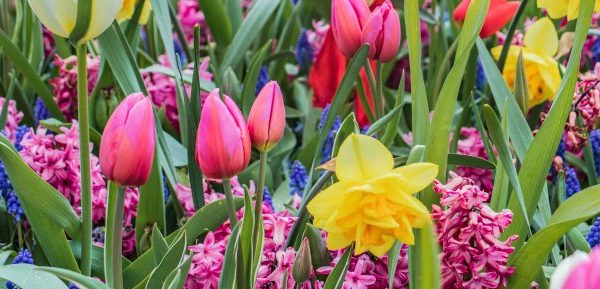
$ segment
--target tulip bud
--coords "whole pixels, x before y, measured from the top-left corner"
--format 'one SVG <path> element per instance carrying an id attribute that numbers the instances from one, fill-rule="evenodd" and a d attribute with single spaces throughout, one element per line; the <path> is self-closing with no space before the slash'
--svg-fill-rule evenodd
<path id="1" fill-rule="evenodd" d="M 292 275 L 294 279 L 297 283 L 302 283 L 309 279 L 311 275 L 312 271 L 312 265 L 310 247 L 309 243 L 308 238 L 304 238 L 298 250 L 294 264 L 292 270 Z"/>
<path id="2" fill-rule="evenodd" d="M 128 20 L 132 18 L 135 12 L 136 7 L 140 1 L 145 1 L 140 16 L 138 24 L 145 25 L 149 18 L 152 8 L 150 0 L 124 0 L 122 7 L 118 14 L 116 20 L 121 21 Z"/>
<path id="3" fill-rule="evenodd" d="M 386 0 L 371 13 L 362 31 L 362 42 L 370 45 L 368 56 L 372 60 L 376 59 L 385 62 L 391 61 L 395 57 L 400 45 L 400 39 L 401 33 L 399 17 L 392 4 L 389 0 Z"/>
<path id="4" fill-rule="evenodd" d="M 99 157 L 101 170 L 108 179 L 123 186 L 141 186 L 146 182 L 150 175 L 154 157 L 156 136 L 154 115 L 150 99 L 139 93 L 134 93 L 125 98 L 114 111 L 107 123 L 101 140 Z"/>
<path id="5" fill-rule="evenodd" d="M 331 26 L 337 45 L 346 57 L 352 57 L 361 46 L 361 35 L 362 29 L 366 22 L 368 16 L 370 12 L 368 7 L 364 0 L 333 0 L 332 3 Z"/>
<path id="6" fill-rule="evenodd" d="M 251 144 L 247 125 L 241 112 L 233 100 L 225 94 L 224 101 L 219 97 L 218 89 L 214 89 L 207 97 L 204 103 L 197 133 L 196 146 L 196 160 L 205 176 L 211 179 L 228 179 L 236 175 L 245 169 L 249 165 L 251 150 Z"/>
<path id="7" fill-rule="evenodd" d="M 260 151 L 268 151 L 275 147 L 282 137 L 285 129 L 285 110 L 283 98 L 281 90 L 277 82 L 273 81 L 266 85 L 261 91 L 255 101 L 250 112 L 248 122 L 248 128 L 253 145 Z"/>
<path id="8" fill-rule="evenodd" d="M 32 10 L 40 20 L 44 26 L 57 35 L 66 38 L 70 38 L 75 43 L 81 44 L 94 38 L 101 34 L 112 24 L 123 4 L 123 0 L 90 0 L 92 6 L 89 17 L 83 17 L 78 20 L 87 20 L 88 23 L 77 23 L 78 5 L 78 1 L 70 0 L 28 0 L 30 6 Z"/>
<path id="9" fill-rule="evenodd" d="M 516 13 L 521 1 L 493 0 L 491 0 L 487 15 L 480 33 L 480 38 L 486 38 L 493 35 L 501 29 L 511 20 Z M 454 18 L 456 22 L 461 23 L 465 21 L 467 13 L 471 0 L 463 0 L 457 7 L 454 12 Z"/>

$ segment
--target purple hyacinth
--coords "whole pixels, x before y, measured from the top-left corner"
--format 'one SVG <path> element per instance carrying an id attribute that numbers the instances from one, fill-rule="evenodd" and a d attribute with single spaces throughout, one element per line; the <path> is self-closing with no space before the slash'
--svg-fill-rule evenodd
<path id="1" fill-rule="evenodd" d="M 487 81 L 483 67 L 481 61 L 477 61 L 476 74 L 476 78 L 475 85 L 477 90 L 482 91 L 483 91 L 484 88 Z"/>
<path id="2" fill-rule="evenodd" d="M 267 69 L 266 66 L 263 66 L 260 70 L 256 85 L 256 94 L 257 96 L 260 92 L 269 81 L 270 79 L 270 77 Z"/>
<path id="3" fill-rule="evenodd" d="M 21 249 L 18 254 L 13 260 L 11 264 L 33 264 L 33 258 L 31 252 L 27 249 Z M 13 283 L 11 282 L 7 282 L 6 284 L 6 288 L 9 289 L 16 289 L 20 288 Z"/>
<path id="4" fill-rule="evenodd" d="M 591 50 L 592 52 L 592 60 L 594 64 L 600 62 L 600 37 L 597 37 L 593 45 Z"/>
<path id="5" fill-rule="evenodd" d="M 576 171 L 571 167 L 566 166 L 568 167 L 565 167 L 565 177 L 566 193 L 566 197 L 569 198 L 570 197 L 581 190 L 580 182 L 579 182 Z"/>
<path id="6" fill-rule="evenodd" d="M 33 111 L 36 122 L 50 118 L 50 114 L 47 108 L 41 98 L 38 97 L 35 102 L 34 104 Z"/>
<path id="7" fill-rule="evenodd" d="M 313 61 L 314 53 L 313 48 L 309 41 L 307 31 L 303 30 L 300 34 L 295 53 L 296 60 L 299 66 L 302 71 L 308 71 L 309 67 Z"/>
<path id="8" fill-rule="evenodd" d="M 272 195 L 271 194 L 266 186 L 264 186 L 263 189 L 263 203 L 269 204 L 268 205 L 272 208 L 274 208 L 272 199 Z"/>
<path id="9" fill-rule="evenodd" d="M 304 166 L 301 162 L 296 160 L 292 164 L 290 168 L 289 179 L 290 179 L 289 183 L 290 195 L 297 195 L 302 196 L 307 183 L 308 174 Z"/>
<path id="10" fill-rule="evenodd" d="M 337 116 L 330 131 L 324 142 L 323 146 L 321 150 L 322 157 L 321 159 L 321 163 L 324 163 L 330 160 L 332 156 L 333 148 L 335 140 L 335 136 L 341 125 L 341 120 L 339 116 Z M 330 109 L 330 103 L 323 110 L 320 122 L 318 128 L 322 129 L 325 123 L 326 118 L 328 113 Z"/>
<path id="11" fill-rule="evenodd" d="M 24 216 L 24 212 L 19 200 L 15 192 L 5 167 L 3 163 L 0 162 L 0 190 L 1 194 L 4 199 L 6 206 L 7 211 L 10 215 L 14 217 L 16 222 L 18 222 L 22 220 Z"/>
<path id="12" fill-rule="evenodd" d="M 594 162 L 596 174 L 599 175 L 600 173 L 600 130 L 594 130 L 590 133 L 590 137 L 589 139 L 593 155 Z"/>
<path id="13" fill-rule="evenodd" d="M 600 245 L 600 217 L 598 217 L 590 229 L 590 231 L 586 237 L 587 242 L 589 243 L 590 247 L 595 247 L 599 245 Z"/>

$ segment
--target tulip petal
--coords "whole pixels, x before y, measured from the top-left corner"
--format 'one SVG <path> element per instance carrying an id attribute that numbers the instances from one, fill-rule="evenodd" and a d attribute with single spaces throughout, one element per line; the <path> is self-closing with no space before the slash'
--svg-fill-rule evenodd
<path id="1" fill-rule="evenodd" d="M 28 0 L 30 7 L 42 23 L 46 27 L 55 34 L 67 39 L 74 28 L 77 15 L 77 1 L 71 0 L 54 0 L 50 1 Z"/>
<path id="2" fill-rule="evenodd" d="M 379 141 L 369 136 L 356 134 L 352 134 L 343 142 L 340 148 L 336 163 L 336 175 L 341 181 L 364 180 L 381 175 L 392 170 L 394 162 L 393 157 L 389 150 Z"/>
<path id="3" fill-rule="evenodd" d="M 502 29 L 513 17 L 516 13 L 519 6 L 520 6 L 520 2 L 516 1 L 494 0 L 490 5 L 489 11 L 482 28 L 480 35 L 483 39 L 491 36 Z"/>
<path id="4" fill-rule="evenodd" d="M 82 42 L 88 41 L 96 37 L 104 32 L 113 22 L 116 18 L 123 4 L 123 0 L 92 0 L 92 10 L 90 22 L 88 30 L 84 37 L 79 41 Z"/>
<path id="5" fill-rule="evenodd" d="M 578 265 L 588 260 L 588 255 L 580 251 L 576 251 L 574 254 L 569 257 L 564 259 L 556 268 L 550 279 L 550 285 L 549 289 L 561 289 L 565 288 L 565 284 L 571 273 Z M 580 288 L 578 287 L 567 287 L 570 288 Z"/>
<path id="6" fill-rule="evenodd" d="M 394 173 L 396 173 L 403 177 L 404 181 L 406 182 L 403 187 L 408 193 L 413 194 L 420 191 L 431 184 L 437 175 L 438 171 L 438 166 L 434 164 L 430 163 L 417 163 L 394 169 Z"/>
<path id="7" fill-rule="evenodd" d="M 524 38 L 524 46 L 541 54 L 552 57 L 558 52 L 559 43 L 558 36 L 555 26 L 549 18 L 545 17 L 532 24 L 525 33 Z"/>

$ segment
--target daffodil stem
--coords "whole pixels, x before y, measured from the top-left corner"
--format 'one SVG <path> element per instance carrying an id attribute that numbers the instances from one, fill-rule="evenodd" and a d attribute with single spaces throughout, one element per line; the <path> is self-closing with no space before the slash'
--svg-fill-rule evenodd
<path id="1" fill-rule="evenodd" d="M 231 183 L 230 179 L 225 179 L 221 181 L 224 189 L 226 201 L 227 208 L 230 222 L 230 227 L 233 229 L 237 223 L 236 209 L 235 206 L 231 187 Z"/>
<path id="2" fill-rule="evenodd" d="M 92 204 L 91 181 L 90 158 L 90 148 L 89 144 L 90 140 L 89 131 L 89 109 L 87 67 L 87 49 L 86 44 L 77 45 L 77 74 L 78 78 L 77 85 L 78 110 L 79 126 L 80 171 L 81 179 L 81 217 L 82 221 L 81 254 L 81 261 L 80 268 L 83 274 L 89 276 L 91 273 L 92 232 Z"/>
<path id="3" fill-rule="evenodd" d="M 108 191 L 108 200 L 106 216 L 106 232 L 104 256 L 104 261 L 106 284 L 113 289 L 123 289 L 122 268 L 122 230 L 124 210 L 124 194 L 125 188 L 121 187 L 117 184 L 110 181 Z"/>
<path id="4" fill-rule="evenodd" d="M 262 207 L 263 198 L 263 194 L 265 179 L 267 163 L 267 152 L 260 152 L 259 167 L 259 174 L 257 182 L 256 194 L 255 213 L 255 224 L 258 222 Z"/>

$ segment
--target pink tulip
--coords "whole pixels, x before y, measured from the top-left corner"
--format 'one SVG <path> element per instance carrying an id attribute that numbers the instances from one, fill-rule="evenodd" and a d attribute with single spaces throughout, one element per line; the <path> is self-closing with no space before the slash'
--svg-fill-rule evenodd
<path id="1" fill-rule="evenodd" d="M 260 92 L 251 109 L 248 121 L 248 128 L 253 145 L 260 151 L 269 151 L 278 144 L 283 135 L 285 127 L 285 109 L 281 90 L 277 82 L 273 81 L 265 86 Z"/>
<path id="2" fill-rule="evenodd" d="M 392 4 L 389 0 L 386 0 L 372 12 L 363 28 L 361 40 L 364 43 L 369 44 L 370 47 L 368 55 L 370 59 L 374 60 L 375 59 L 385 62 L 392 60 L 395 56 L 399 48 L 401 33 L 399 17 Z"/>
<path id="3" fill-rule="evenodd" d="M 233 100 L 229 96 L 224 96 L 224 102 L 219 95 L 218 90 L 214 90 L 207 97 L 203 106 L 202 113 L 197 133 L 196 148 L 196 160 L 205 176 L 211 179 L 228 179 L 236 175 L 245 169 L 249 165 L 251 150 L 251 144 L 247 125 L 241 112 Z"/>
<path id="4" fill-rule="evenodd" d="M 370 12 L 369 8 L 364 0 L 333 0 L 332 4 L 331 25 L 336 42 L 343 54 L 347 57 L 352 57 L 361 46 L 361 33 Z"/>
<path id="5" fill-rule="evenodd" d="M 101 170 L 108 179 L 123 186 L 140 186 L 147 182 L 150 175 L 154 157 L 156 136 L 154 115 L 150 99 L 139 93 L 134 93 L 125 98 L 117 107 L 107 122 L 100 145 L 100 153 L 99 157 Z"/>
<path id="6" fill-rule="evenodd" d="M 600 248 L 594 248 L 589 255 L 579 251 L 576 252 L 571 256 L 563 260 L 556 268 L 550 280 L 550 289 L 595 289 L 600 288 L 600 276 L 599 272 L 600 264 Z"/>

